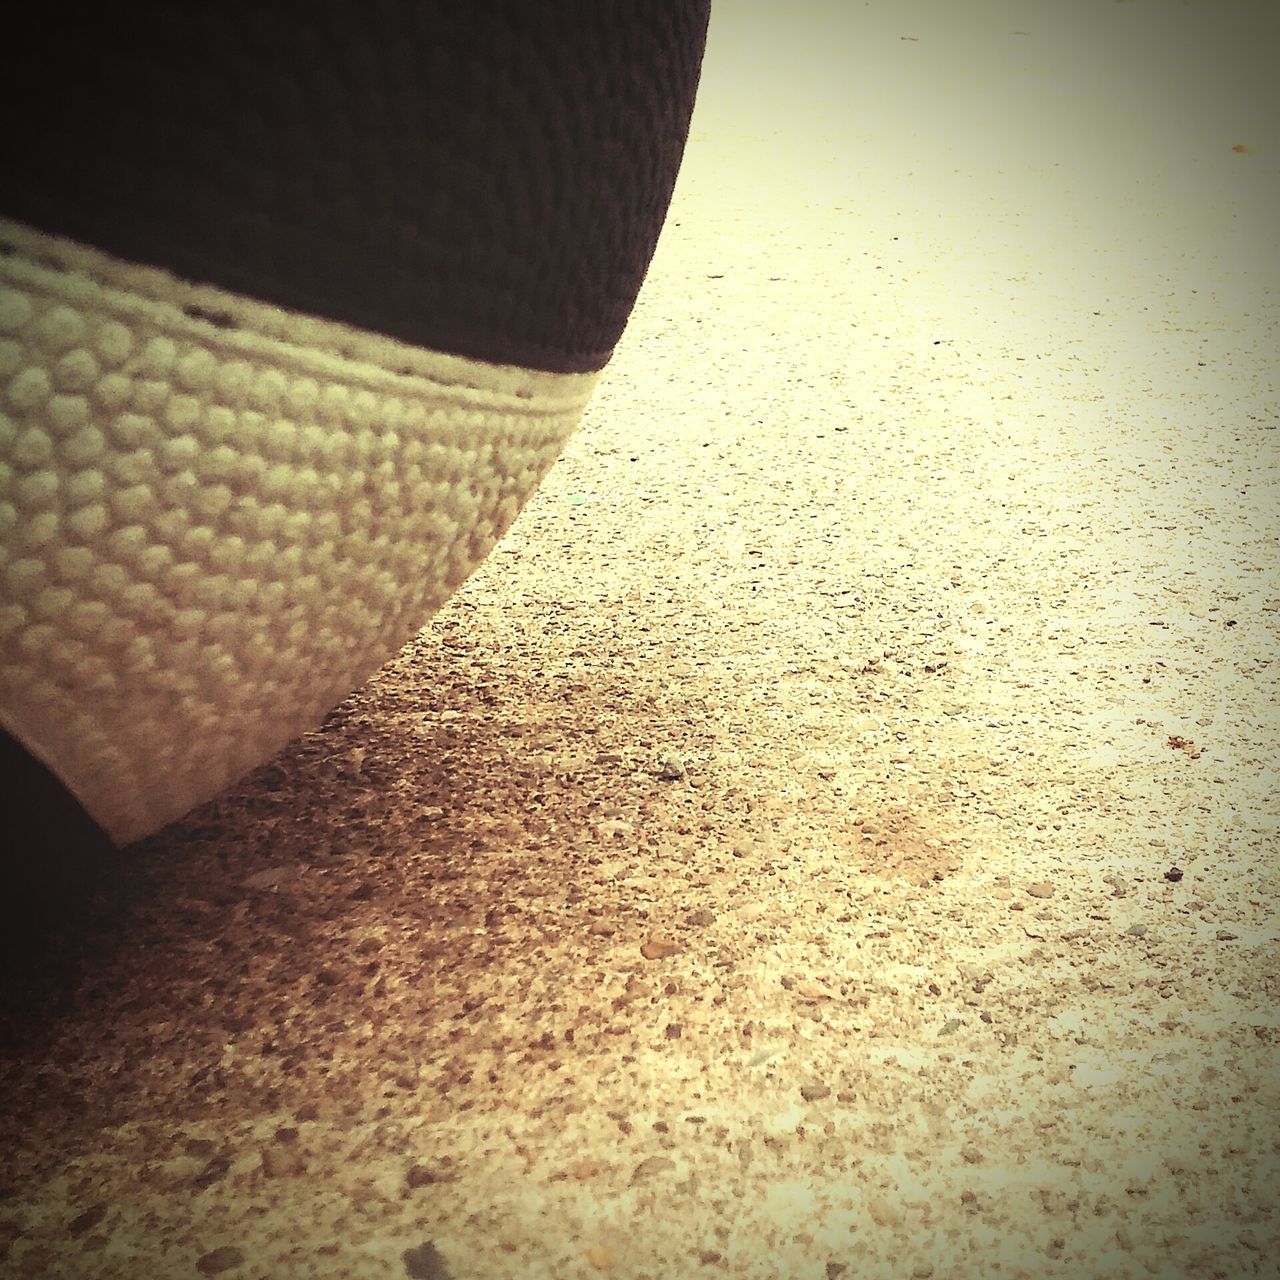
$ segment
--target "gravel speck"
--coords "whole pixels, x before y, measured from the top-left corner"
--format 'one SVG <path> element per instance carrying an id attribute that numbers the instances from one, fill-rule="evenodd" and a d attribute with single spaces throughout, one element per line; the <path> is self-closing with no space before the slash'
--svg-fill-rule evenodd
<path id="1" fill-rule="evenodd" d="M 676 1167 L 674 1161 L 669 1158 L 660 1156 L 653 1156 L 642 1161 L 635 1167 L 630 1181 L 632 1186 L 661 1174 L 673 1171 Z"/>
<path id="2" fill-rule="evenodd" d="M 225 1177 L 231 1166 L 231 1158 L 226 1155 L 219 1155 L 210 1160 L 200 1172 L 192 1180 L 190 1184 L 193 1190 L 199 1191 L 204 1190 L 220 1181 Z"/>
<path id="3" fill-rule="evenodd" d="M 76 1237 L 87 1233 L 100 1223 L 107 1215 L 109 1207 L 105 1202 L 99 1202 L 87 1208 L 75 1217 L 68 1225 L 66 1229 L 69 1236 Z"/>
<path id="4" fill-rule="evenodd" d="M 197 1270 L 203 1275 L 217 1275 L 243 1264 L 245 1254 L 240 1248 L 233 1246 L 222 1246 L 201 1256 L 196 1263 Z"/>
<path id="5" fill-rule="evenodd" d="M 679 953 L 682 949 L 679 943 L 669 938 L 658 935 L 653 935 L 641 945 L 641 953 L 645 959 L 654 960 L 666 958 Z"/>
<path id="6" fill-rule="evenodd" d="M 684 765 L 679 756 L 672 753 L 666 753 L 660 759 L 655 775 L 659 780 L 672 781 L 683 779 L 685 775 Z"/>
<path id="7" fill-rule="evenodd" d="M 271 1178 L 293 1177 L 306 1171 L 306 1160 L 301 1148 L 295 1145 L 286 1144 L 264 1147 L 261 1152 L 261 1162 L 264 1175 Z"/>
<path id="8" fill-rule="evenodd" d="M 412 1280 L 452 1280 L 444 1258 L 430 1241 L 404 1251 L 402 1258 L 407 1276 Z"/>

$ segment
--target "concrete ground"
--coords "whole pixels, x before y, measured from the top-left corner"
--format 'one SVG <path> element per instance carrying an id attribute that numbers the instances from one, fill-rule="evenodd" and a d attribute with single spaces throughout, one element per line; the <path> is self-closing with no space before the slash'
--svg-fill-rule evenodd
<path id="1" fill-rule="evenodd" d="M 673 212 L 635 317 L 581 432 L 499 549 L 411 645 L 313 733 L 223 797 L 131 851 L 45 974 L 6 996 L 0 1275 L 28 1277 L 752 1278 L 1235 1277 L 1280 1275 L 1277 730 L 1280 110 L 1274 8 L 1244 5 L 876 3 L 800 10 L 785 29 L 770 7 L 725 0 L 714 19 L 703 96 Z"/>

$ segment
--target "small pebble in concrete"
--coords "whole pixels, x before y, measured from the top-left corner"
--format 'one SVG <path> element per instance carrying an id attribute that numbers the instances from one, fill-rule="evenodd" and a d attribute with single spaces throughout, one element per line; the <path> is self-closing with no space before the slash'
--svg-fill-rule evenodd
<path id="1" fill-rule="evenodd" d="M 588 1263 L 597 1270 L 607 1270 L 612 1267 L 614 1260 L 614 1253 L 612 1249 L 606 1246 L 594 1245 L 587 1249 L 586 1256 Z"/>
<path id="2" fill-rule="evenodd" d="M 672 781 L 682 779 L 685 775 L 685 769 L 683 763 L 677 755 L 668 752 L 663 755 L 659 762 L 656 775 L 660 780 Z"/>
<path id="3" fill-rule="evenodd" d="M 244 1261 L 243 1251 L 235 1246 L 222 1246 L 201 1256 L 196 1263 L 196 1269 L 203 1275 L 217 1275 L 237 1267 Z"/>
<path id="4" fill-rule="evenodd" d="M 230 1169 L 231 1161 L 230 1157 L 225 1155 L 219 1155 L 210 1160 L 202 1170 L 193 1179 L 191 1185 L 193 1190 L 198 1191 L 204 1190 L 222 1180 Z"/>
<path id="5" fill-rule="evenodd" d="M 412 1280 L 452 1280 L 444 1259 L 431 1242 L 427 1241 L 414 1248 L 406 1249 L 402 1256 L 406 1274 Z"/>
<path id="6" fill-rule="evenodd" d="M 674 1161 L 666 1157 L 654 1156 L 641 1161 L 634 1170 L 631 1179 L 631 1186 L 660 1174 L 672 1171 L 676 1168 Z"/>
<path id="7" fill-rule="evenodd" d="M 71 1237 L 77 1237 L 85 1234 L 100 1223 L 106 1216 L 108 1212 L 108 1205 L 104 1202 L 98 1202 L 78 1214 L 67 1226 L 67 1234 Z"/>
<path id="8" fill-rule="evenodd" d="M 414 1189 L 446 1182 L 454 1181 L 457 1176 L 445 1167 L 419 1163 L 411 1166 L 407 1171 L 405 1180 L 408 1188 Z"/>
<path id="9" fill-rule="evenodd" d="M 658 935 L 653 935 L 641 945 L 641 953 L 646 959 L 653 960 L 665 958 L 678 953 L 681 949 L 680 944 L 671 939 Z"/>
<path id="10" fill-rule="evenodd" d="M 305 1172 L 306 1166 L 305 1158 L 300 1148 L 293 1145 L 263 1147 L 261 1154 L 261 1162 L 264 1175 L 271 1178 L 280 1178 L 294 1176 Z"/>
<path id="11" fill-rule="evenodd" d="M 873 1221 L 878 1225 L 884 1227 L 895 1227 L 902 1223 L 904 1215 L 901 1207 L 881 1195 L 873 1195 L 867 1198 L 867 1209 Z"/>
<path id="12" fill-rule="evenodd" d="M 834 999 L 836 993 L 821 983 L 813 981 L 802 981 L 794 984 L 794 992 L 803 999 L 810 1001 L 817 1001 Z"/>

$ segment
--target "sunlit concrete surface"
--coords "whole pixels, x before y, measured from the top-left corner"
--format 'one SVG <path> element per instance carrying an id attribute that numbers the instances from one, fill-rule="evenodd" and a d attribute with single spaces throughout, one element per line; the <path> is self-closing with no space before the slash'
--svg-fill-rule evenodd
<path id="1" fill-rule="evenodd" d="M 1275 1275 L 1277 1178 L 1277 552 L 1280 19 L 1267 3 L 723 4 L 714 15 L 702 96 L 674 208 L 634 320 L 579 433 L 503 544 L 428 628 L 324 725 L 230 793 L 144 844 L 94 901 L 49 977 L 7 994 L 0 1274 L 26 1276 L 814 1278 L 1258 1277 Z"/>

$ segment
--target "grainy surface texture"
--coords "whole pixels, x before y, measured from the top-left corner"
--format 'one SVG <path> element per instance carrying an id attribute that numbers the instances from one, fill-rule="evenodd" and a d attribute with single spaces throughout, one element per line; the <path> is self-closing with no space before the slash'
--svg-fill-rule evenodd
<path id="1" fill-rule="evenodd" d="M 713 23 L 705 93 L 673 214 L 632 325 L 578 436 L 505 541 L 427 630 L 320 728 L 226 796 L 145 844 L 91 903 L 58 967 L 8 995 L 0 1274 L 27 1277 L 685 1278 L 1269 1277 L 1277 1275 L 1277 625 L 1277 317 L 1274 227 L 1280 116 L 1259 107 L 1255 31 L 1242 8 L 1167 10 L 1083 3 L 1070 30 L 1043 11 L 989 3 L 960 20 L 914 5 L 880 5 L 811 40 L 852 69 L 828 137 L 812 132 L 794 49 L 742 7 Z M 795 84 L 792 117 L 752 119 L 729 91 L 755 66 L 759 100 Z"/>

